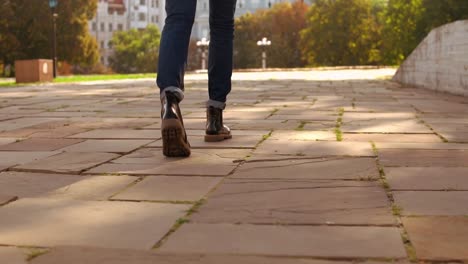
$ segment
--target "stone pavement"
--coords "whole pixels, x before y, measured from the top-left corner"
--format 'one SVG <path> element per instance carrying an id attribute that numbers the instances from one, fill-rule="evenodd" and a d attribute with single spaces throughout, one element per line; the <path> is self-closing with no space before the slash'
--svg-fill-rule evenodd
<path id="1" fill-rule="evenodd" d="M 187 94 L 182 106 L 194 155 L 187 159 L 169 159 L 162 156 L 160 136 L 159 100 L 152 80 L 86 83 L 73 85 L 52 85 L 0 89 L 0 264 L 150 263 L 179 264 L 265 264 L 427 262 L 468 262 L 468 99 L 399 85 L 381 77 L 394 73 L 392 69 L 374 70 L 339 70 L 304 72 L 237 73 L 224 120 L 233 128 L 234 139 L 220 143 L 204 143 L 203 136 L 207 83 L 204 75 L 187 75 Z"/>

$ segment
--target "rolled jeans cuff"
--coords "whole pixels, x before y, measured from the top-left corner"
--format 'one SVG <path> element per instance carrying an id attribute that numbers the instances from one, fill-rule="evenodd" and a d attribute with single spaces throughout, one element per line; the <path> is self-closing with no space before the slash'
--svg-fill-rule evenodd
<path id="1" fill-rule="evenodd" d="M 166 91 L 171 92 L 175 94 L 179 100 L 179 102 L 183 100 L 184 98 L 184 91 L 181 89 L 177 87 L 174 86 L 170 86 L 163 89 L 161 89 L 160 97 L 162 101 L 164 99 L 166 95 Z"/>
<path id="2" fill-rule="evenodd" d="M 213 100 L 209 99 L 211 100 L 208 100 L 206 104 L 208 108 L 209 107 L 212 107 L 224 110 L 226 106 L 226 103 L 218 101 Z"/>

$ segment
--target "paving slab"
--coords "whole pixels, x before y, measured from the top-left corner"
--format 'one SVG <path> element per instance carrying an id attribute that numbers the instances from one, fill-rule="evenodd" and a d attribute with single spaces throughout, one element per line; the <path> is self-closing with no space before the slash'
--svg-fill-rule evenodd
<path id="1" fill-rule="evenodd" d="M 388 227 L 351 227 L 309 226 L 271 226 L 249 225 L 213 224 L 185 224 L 167 240 L 160 249 L 161 252 L 174 253 L 219 254 L 246 254 L 272 256 L 287 256 L 353 258 L 381 257 L 386 258 L 402 258 L 406 255 L 398 228 Z"/>
<path id="2" fill-rule="evenodd" d="M 379 155 L 381 163 L 385 166 L 396 167 L 468 167 L 468 150 L 439 150 L 405 149 L 379 149 Z"/>
<path id="3" fill-rule="evenodd" d="M 83 201 L 63 199 L 51 199 L 25 198 L 0 208 L 0 244 L 37 246 L 50 247 L 61 245 L 88 246 L 113 248 L 150 249 L 168 231 L 178 218 L 183 216 L 189 207 L 185 205 L 145 203 L 94 201 Z M 31 224 L 31 219 L 34 219 L 34 224 Z"/>
<path id="4" fill-rule="evenodd" d="M 446 143 L 404 143 L 384 142 L 380 142 L 376 143 L 378 149 L 406 149 L 427 150 L 468 150 L 468 144 Z"/>
<path id="5" fill-rule="evenodd" d="M 16 200 L 17 198 L 17 196 L 9 195 L 4 194 L 0 193 L 0 206 L 4 205 Z"/>
<path id="6" fill-rule="evenodd" d="M 282 140 L 267 140 L 258 147 L 254 153 L 256 155 L 276 155 L 299 156 L 315 157 L 332 156 L 374 156 L 372 149 L 371 144 L 367 142 L 328 142 L 306 141 Z"/>
<path id="7" fill-rule="evenodd" d="M 69 138 L 92 139 L 153 139 L 153 140 L 161 138 L 161 134 L 159 130 L 146 130 L 124 129 L 96 129 L 91 131 L 82 133 L 76 134 L 72 136 L 69 136 Z"/>
<path id="8" fill-rule="evenodd" d="M 296 120 L 236 120 L 234 124 L 229 124 L 231 129 L 236 130 L 265 130 L 286 129 L 295 129 L 299 126 L 300 122 Z"/>
<path id="9" fill-rule="evenodd" d="M 0 138 L 0 146 L 3 147 L 4 145 L 8 145 L 8 144 L 16 142 L 19 139 L 15 138 Z"/>
<path id="10" fill-rule="evenodd" d="M 73 152 L 97 152 L 118 153 L 126 153 L 134 150 L 148 144 L 152 142 L 151 140 L 87 140 L 85 141 L 62 149 L 62 151 Z"/>
<path id="11" fill-rule="evenodd" d="M 57 118 L 34 118 L 24 117 L 26 118 L 22 118 L 4 121 L 0 122 L 0 132 L 9 131 L 28 127 L 32 126 L 46 123 L 56 121 L 60 121 L 63 119 Z"/>
<path id="12" fill-rule="evenodd" d="M 44 196 L 48 198 L 61 199 L 96 200 L 106 200 L 113 195 L 124 189 L 139 178 L 128 176 L 95 176 L 83 178 L 82 180 L 44 194 Z"/>
<path id="13" fill-rule="evenodd" d="M 82 180 L 86 179 L 86 177 L 75 175 L 60 174 L 40 173 L 17 172 L 9 171 L 0 173 L 0 194 L 8 194 L 17 196 L 21 198 L 28 197 L 35 197 Z"/>
<path id="14" fill-rule="evenodd" d="M 448 190 L 468 190 L 468 167 L 454 167 L 450 168 L 438 167 L 403 167 L 399 168 L 395 167 L 385 168 L 385 173 L 391 188 L 394 190 L 441 190 L 439 191 Z"/>
<path id="15" fill-rule="evenodd" d="M 450 142 L 464 143 L 468 143 L 468 132 L 441 132 L 440 135 L 442 136 Z"/>
<path id="16" fill-rule="evenodd" d="M 32 138 L 2 146 L 0 146 L 0 151 L 54 151 L 72 145 L 77 144 L 83 141 L 79 139 L 50 139 L 36 138 Z"/>
<path id="17" fill-rule="evenodd" d="M 335 158 L 325 158 L 309 159 L 291 160 L 269 161 L 248 162 L 242 165 L 230 178 L 261 179 L 309 179 L 328 180 L 332 179 L 339 180 L 378 180 L 379 174 L 376 164 L 375 159 L 371 158 Z"/>
<path id="18" fill-rule="evenodd" d="M 15 247 L 0 247 L 0 261 L 1 263 L 10 264 L 27 264 L 26 257 L 27 257 L 25 253 L 20 249 Z"/>
<path id="19" fill-rule="evenodd" d="M 85 247 L 58 247 L 53 249 L 47 254 L 34 259 L 31 264 L 80 264 L 84 263 L 91 264 L 126 264 L 130 263 L 137 264 L 230 264 L 321 264 L 343 264 L 352 262 L 340 261 L 331 261 L 314 259 L 292 258 L 280 258 L 256 256 L 213 255 L 181 254 L 164 254 L 153 251 L 104 249 Z M 361 263 L 353 261 L 352 263 Z"/>
<path id="20" fill-rule="evenodd" d="M 358 121 L 344 122 L 341 127 L 342 132 L 367 133 L 425 133 L 429 134 L 433 133 L 428 127 L 416 120 L 373 120 L 369 121 Z"/>
<path id="21" fill-rule="evenodd" d="M 393 193 L 397 205 L 402 208 L 402 214 L 408 216 L 447 215 L 468 215 L 468 191 L 397 191 Z"/>
<path id="22" fill-rule="evenodd" d="M 325 141 L 336 141 L 336 136 L 334 132 L 326 131 L 301 131 L 279 130 L 275 130 L 269 139 L 272 140 L 279 140 L 302 141 L 316 141 L 320 140 Z"/>
<path id="23" fill-rule="evenodd" d="M 20 152 L 4 151 L 0 151 L 0 166 L 5 167 L 11 167 L 19 164 L 23 164 L 31 162 L 45 158 L 51 156 L 58 154 L 60 152 L 54 151 L 48 151 Z"/>
<path id="24" fill-rule="evenodd" d="M 113 197 L 112 199 L 117 200 L 151 201 L 187 201 L 194 202 L 201 199 L 222 180 L 221 178 L 209 177 L 186 177 L 178 176 L 180 177 L 168 176 L 149 176 L 142 181 L 120 193 Z"/>
<path id="25" fill-rule="evenodd" d="M 224 148 L 233 149 L 252 149 L 262 140 L 262 136 L 256 135 L 233 135 L 232 139 L 221 141 L 223 142 L 205 142 L 204 136 L 189 136 L 188 139 L 190 144 L 192 148 L 209 149 L 219 149 L 217 148 L 226 149 Z M 148 147 L 155 147 L 162 148 L 162 141 L 160 140 L 148 145 Z"/>
<path id="26" fill-rule="evenodd" d="M 72 173 L 77 173 L 118 157 L 118 155 L 109 153 L 89 153 L 69 152 L 66 152 L 35 161 L 14 167 L 17 169 L 24 170 L 32 172 L 34 171 L 39 172 L 49 172 Z"/>
<path id="27" fill-rule="evenodd" d="M 343 133 L 343 140 L 346 141 L 377 142 L 386 142 L 409 143 L 413 143 L 417 142 L 426 143 L 441 143 L 442 139 L 435 134 L 391 134 L 369 133 Z"/>
<path id="28" fill-rule="evenodd" d="M 87 172 L 92 174 L 101 173 L 114 173 L 134 175 L 181 175 L 204 176 L 223 176 L 227 175 L 235 169 L 239 165 L 233 161 L 245 158 L 250 152 L 250 150 L 222 149 L 219 150 L 207 149 L 192 150 L 192 154 L 190 158 L 167 158 L 163 156 L 161 149 L 155 148 L 144 148 L 115 160 L 111 163 L 105 164 L 92 169 Z"/>
<path id="29" fill-rule="evenodd" d="M 420 259 L 433 261 L 438 260 L 461 260 L 468 261 L 468 251 L 466 246 L 468 245 L 468 217 L 419 217 L 415 218 L 411 217 L 404 217 L 402 220 L 404 226 L 408 233 L 413 246 L 415 247 L 417 257 Z"/>
<path id="30" fill-rule="evenodd" d="M 293 180 L 265 179 L 261 180 L 241 179 L 228 179 L 210 195 L 208 200 L 191 219 L 196 222 L 211 223 L 234 223 L 269 224 L 303 224 L 356 225 L 391 225 L 395 223 L 386 194 L 378 183 L 345 181 Z"/>

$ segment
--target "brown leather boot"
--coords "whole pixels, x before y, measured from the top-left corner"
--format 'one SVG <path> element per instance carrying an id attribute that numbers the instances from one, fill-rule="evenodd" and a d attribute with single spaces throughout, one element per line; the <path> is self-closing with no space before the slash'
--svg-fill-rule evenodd
<path id="1" fill-rule="evenodd" d="M 184 127 L 182 115 L 179 106 L 179 100 L 175 93 L 169 91 L 165 91 L 165 96 L 162 100 L 162 105 L 161 114 L 162 120 L 161 129 L 163 145 L 163 154 L 168 157 L 187 157 L 191 155 L 190 145 L 187 138 L 186 132 Z"/>
<path id="2" fill-rule="evenodd" d="M 223 124 L 223 110 L 218 108 L 212 107 L 211 106 L 207 108 L 207 122 L 206 129 L 205 142 L 217 142 L 232 138 L 231 132 L 230 128 Z"/>

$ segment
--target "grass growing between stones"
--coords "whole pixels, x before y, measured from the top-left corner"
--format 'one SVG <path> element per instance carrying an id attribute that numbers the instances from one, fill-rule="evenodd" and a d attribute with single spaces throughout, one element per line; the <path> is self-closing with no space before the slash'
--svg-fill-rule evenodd
<path id="1" fill-rule="evenodd" d="M 28 261 L 28 262 L 36 258 L 49 252 L 49 249 L 37 248 L 28 248 L 26 253 L 27 257 L 26 256 L 26 261 Z"/>
<path id="2" fill-rule="evenodd" d="M 185 216 L 178 219 L 177 219 L 175 223 L 170 229 L 162 238 L 162 239 L 157 242 L 153 247 L 153 249 L 156 249 L 162 246 L 163 243 L 168 239 L 170 235 L 179 229 L 183 224 L 191 222 L 188 218 L 194 213 L 197 212 L 200 207 L 206 202 L 206 199 L 202 199 L 198 201 L 188 210 L 187 211 Z"/>
<path id="3" fill-rule="evenodd" d="M 336 136 L 336 140 L 340 142 L 343 141 L 343 135 L 341 130 L 341 126 L 343 121 L 343 116 L 345 111 L 344 108 L 340 108 L 338 112 L 338 119 L 337 117 L 336 125 L 334 131 Z"/>
<path id="4" fill-rule="evenodd" d="M 305 126 L 307 123 L 306 121 L 300 121 L 300 123 L 296 129 L 294 130 L 297 131 L 303 131 Z"/>
<path id="5" fill-rule="evenodd" d="M 383 188 L 384 188 L 388 198 L 391 204 L 392 213 L 397 220 L 400 233 L 407 255 L 410 262 L 414 263 L 418 262 L 415 249 L 409 237 L 407 232 L 402 223 L 401 218 L 403 208 L 397 205 L 394 198 L 391 188 L 386 177 L 385 170 L 378 157 L 379 152 L 377 147 L 375 143 L 371 141 L 372 150 L 377 157 L 376 160 L 376 164 L 378 168 L 380 176 L 380 180 Z"/>

